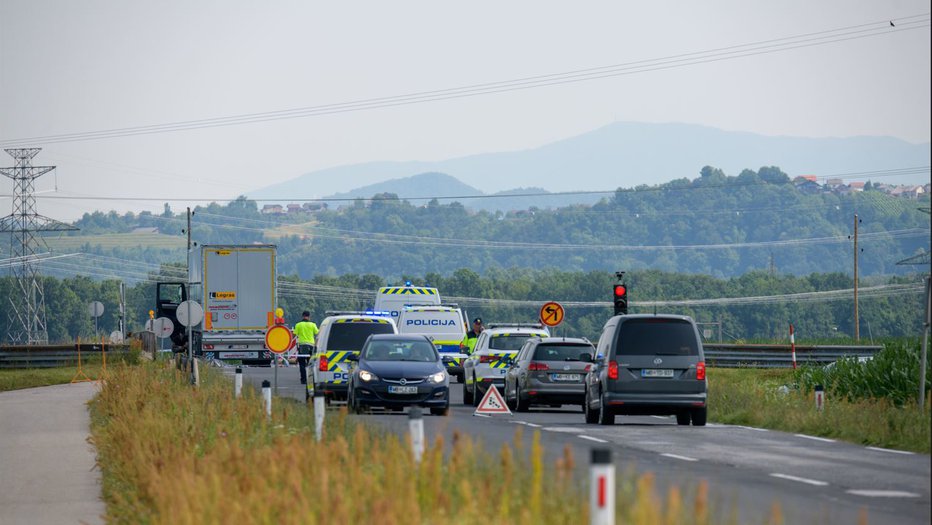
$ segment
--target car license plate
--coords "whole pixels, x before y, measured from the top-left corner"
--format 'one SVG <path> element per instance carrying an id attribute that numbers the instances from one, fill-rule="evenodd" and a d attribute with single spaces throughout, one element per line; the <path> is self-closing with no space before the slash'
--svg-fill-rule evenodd
<path id="1" fill-rule="evenodd" d="M 556 381 L 579 381 L 581 375 L 577 374 L 551 374 L 551 380 Z"/>
<path id="2" fill-rule="evenodd" d="M 419 391 L 417 386 L 389 386 L 388 389 L 389 393 L 398 394 L 415 394 Z"/>
<path id="3" fill-rule="evenodd" d="M 642 377 L 659 378 L 672 378 L 675 372 L 671 369 L 642 369 L 641 375 Z"/>

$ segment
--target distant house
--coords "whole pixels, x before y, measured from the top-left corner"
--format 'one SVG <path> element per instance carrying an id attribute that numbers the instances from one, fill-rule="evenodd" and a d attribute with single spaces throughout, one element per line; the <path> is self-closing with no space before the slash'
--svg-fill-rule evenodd
<path id="1" fill-rule="evenodd" d="M 808 194 L 816 194 L 822 191 L 822 186 L 817 181 L 816 177 L 813 174 L 808 176 L 799 176 L 793 179 L 794 185 L 798 191 Z"/>
<path id="2" fill-rule="evenodd" d="M 816 175 L 800 175 L 795 178 L 794 181 L 795 182 L 802 180 L 814 182 L 815 182 L 819 181 Z"/>
<path id="3" fill-rule="evenodd" d="M 262 207 L 261 213 L 266 214 L 282 214 L 284 211 L 282 205 L 272 204 L 267 204 Z"/>
<path id="4" fill-rule="evenodd" d="M 834 189 L 845 185 L 843 180 L 839 178 L 831 178 L 826 181 L 825 185 L 827 188 Z"/>
<path id="5" fill-rule="evenodd" d="M 905 198 L 916 199 L 925 192 L 924 186 L 899 186 L 891 191 L 891 195 Z"/>
<path id="6" fill-rule="evenodd" d="M 305 211 L 312 212 L 321 211 L 319 210 L 327 209 L 327 204 L 318 202 L 305 202 L 302 207 Z"/>
<path id="7" fill-rule="evenodd" d="M 864 191 L 865 183 L 863 182 L 853 182 L 848 185 L 848 188 L 853 192 L 860 192 Z"/>
<path id="8" fill-rule="evenodd" d="M 303 210 L 301 205 L 292 203 L 291 204 L 287 204 L 287 209 L 288 213 L 295 213 L 302 212 Z"/>

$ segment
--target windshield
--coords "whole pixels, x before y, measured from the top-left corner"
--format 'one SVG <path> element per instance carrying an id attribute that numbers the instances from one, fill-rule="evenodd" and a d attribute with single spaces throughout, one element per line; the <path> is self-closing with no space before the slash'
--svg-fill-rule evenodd
<path id="1" fill-rule="evenodd" d="M 363 359 L 371 361 L 406 361 L 429 362 L 437 361 L 439 357 L 434 347 L 431 343 L 422 340 L 414 341 L 392 341 L 376 340 L 370 342 L 363 352 Z"/>
<path id="2" fill-rule="evenodd" d="M 535 350 L 533 359 L 540 361 L 566 361 L 583 360 L 580 356 L 587 356 L 590 361 L 593 354 L 593 347 L 589 345 L 573 344 L 539 344 Z"/>
<path id="3" fill-rule="evenodd" d="M 367 338 L 373 334 L 389 334 L 394 333 L 391 324 L 370 322 L 362 323 L 357 322 L 355 323 L 347 322 L 345 323 L 334 323 L 331 327 L 327 342 L 327 349 L 333 351 L 357 351 L 361 350 Z"/>
<path id="4" fill-rule="evenodd" d="M 696 334 L 692 324 L 682 319 L 654 318 L 628 320 L 621 324 L 616 345 L 616 355 L 698 355 L 698 344 Z"/>
<path id="5" fill-rule="evenodd" d="M 542 334 L 497 334 L 490 336 L 489 350 L 508 351 L 515 351 L 520 350 L 526 341 L 532 337 L 542 337 Z"/>

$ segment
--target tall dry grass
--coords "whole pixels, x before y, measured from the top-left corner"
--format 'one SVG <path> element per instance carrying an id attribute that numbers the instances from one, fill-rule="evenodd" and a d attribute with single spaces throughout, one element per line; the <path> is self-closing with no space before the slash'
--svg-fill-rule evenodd
<path id="1" fill-rule="evenodd" d="M 554 465 L 545 464 L 539 433 L 526 445 L 519 427 L 513 442 L 489 453 L 468 436 L 455 434 L 450 444 L 437 437 L 428 447 L 420 464 L 413 462 L 409 444 L 397 436 L 348 421 L 344 411 L 329 412 L 323 441 L 314 441 L 312 412 L 306 406 L 278 401 L 270 421 L 264 413 L 260 397 L 248 387 L 240 400 L 232 399 L 229 380 L 206 368 L 200 389 L 193 389 L 182 374 L 160 362 L 140 365 L 116 367 L 92 405 L 92 431 L 102 473 L 109 523 L 198 524 L 210 523 L 393 524 L 484 524 L 493 523 L 544 524 L 586 523 L 588 519 L 588 491 L 569 446 Z M 651 474 L 620 473 L 616 500 L 618 523 L 644 524 L 667 523 L 705 524 L 735 522 L 714 517 L 705 484 L 684 493 L 673 487 L 662 497 L 656 490 Z"/>

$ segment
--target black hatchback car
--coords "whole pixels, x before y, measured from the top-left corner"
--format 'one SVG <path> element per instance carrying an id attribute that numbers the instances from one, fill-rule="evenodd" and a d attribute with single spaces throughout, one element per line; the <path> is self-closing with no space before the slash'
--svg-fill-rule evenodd
<path id="1" fill-rule="evenodd" d="M 358 356 L 351 357 L 357 364 L 350 375 L 348 389 L 348 404 L 351 411 L 361 413 L 367 408 L 378 407 L 396 409 L 412 406 L 428 407 L 433 415 L 445 415 L 449 408 L 449 376 L 439 354 L 430 339 L 425 336 L 415 335 L 381 334 L 369 336 Z"/>
<path id="2" fill-rule="evenodd" d="M 677 424 L 703 426 L 707 422 L 707 384 L 703 348 L 695 322 L 690 317 L 675 315 L 623 315 L 610 318 L 603 329 L 597 349 L 600 358 L 586 377 L 584 408 L 586 423 L 612 424 L 616 415 L 676 415 Z"/>

